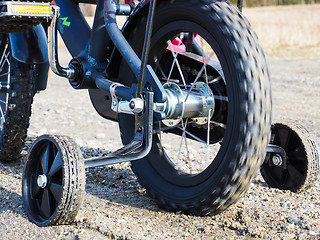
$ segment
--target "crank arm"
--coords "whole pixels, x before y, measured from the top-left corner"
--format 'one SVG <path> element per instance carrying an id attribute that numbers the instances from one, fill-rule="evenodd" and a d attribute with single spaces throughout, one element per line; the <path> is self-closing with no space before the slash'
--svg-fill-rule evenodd
<path id="1" fill-rule="evenodd" d="M 85 167 L 87 168 L 108 165 L 136 160 L 140 159 L 146 156 L 150 152 L 152 143 L 153 117 L 153 102 L 154 94 L 151 92 L 147 92 L 145 97 L 146 101 L 145 106 L 145 110 L 141 117 L 136 114 L 136 134 L 134 138 L 130 143 L 126 145 L 114 152 L 104 157 L 99 157 L 89 158 L 85 159 Z"/>

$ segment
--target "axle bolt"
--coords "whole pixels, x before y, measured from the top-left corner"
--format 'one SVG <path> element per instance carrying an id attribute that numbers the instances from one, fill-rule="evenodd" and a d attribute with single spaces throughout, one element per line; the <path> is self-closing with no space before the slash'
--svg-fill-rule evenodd
<path id="1" fill-rule="evenodd" d="M 45 174 L 41 174 L 43 175 L 39 175 L 37 179 L 37 183 L 38 187 L 43 188 L 45 188 L 47 184 L 47 178 Z"/>
<path id="2" fill-rule="evenodd" d="M 282 157 L 278 154 L 277 154 L 273 156 L 272 159 L 272 163 L 277 166 L 281 166 L 283 162 Z"/>
<path id="3" fill-rule="evenodd" d="M 140 98 L 133 98 L 129 103 L 129 108 L 135 113 L 141 113 L 143 111 L 144 107 L 144 101 Z"/>

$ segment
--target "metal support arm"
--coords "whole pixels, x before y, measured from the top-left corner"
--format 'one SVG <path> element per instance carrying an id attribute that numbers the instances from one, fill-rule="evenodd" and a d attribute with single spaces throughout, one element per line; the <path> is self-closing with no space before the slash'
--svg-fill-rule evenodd
<path id="1" fill-rule="evenodd" d="M 130 161 L 136 160 L 140 159 L 144 157 L 150 152 L 152 144 L 153 119 L 153 99 L 154 95 L 152 92 L 148 92 L 145 99 L 146 101 L 146 107 L 144 112 L 141 117 L 136 114 L 136 134 L 134 139 L 128 144 L 124 146 L 118 150 L 104 157 L 97 157 L 85 159 L 85 168 L 94 167 L 108 165 Z"/>

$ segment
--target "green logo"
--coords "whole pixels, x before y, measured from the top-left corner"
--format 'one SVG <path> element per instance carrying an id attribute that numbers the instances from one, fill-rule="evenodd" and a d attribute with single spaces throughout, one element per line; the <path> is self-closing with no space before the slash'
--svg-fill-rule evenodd
<path id="1" fill-rule="evenodd" d="M 70 24 L 72 23 L 67 21 L 68 17 L 63 17 L 65 18 L 61 18 L 59 19 L 64 21 L 63 22 L 62 24 L 68 27 L 70 26 Z"/>

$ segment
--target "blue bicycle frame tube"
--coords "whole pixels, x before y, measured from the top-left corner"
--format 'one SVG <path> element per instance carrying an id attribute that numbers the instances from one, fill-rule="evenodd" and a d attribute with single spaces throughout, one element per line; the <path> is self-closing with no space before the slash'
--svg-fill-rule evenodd
<path id="1" fill-rule="evenodd" d="M 71 55 L 74 57 L 80 56 L 83 50 L 85 50 L 88 42 L 89 42 L 91 34 L 91 29 L 88 24 L 79 8 L 79 4 L 78 4 L 71 0 L 55 0 L 56 5 L 60 7 L 60 15 L 58 27 L 58 30 L 68 49 Z"/>

